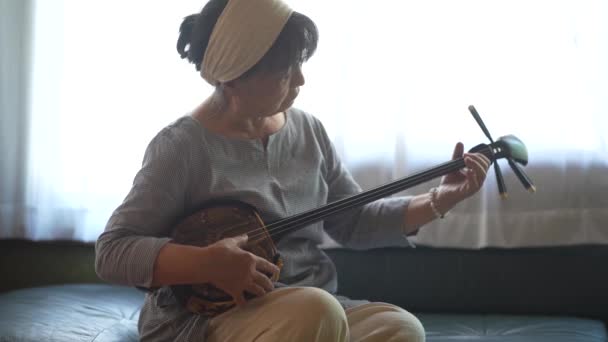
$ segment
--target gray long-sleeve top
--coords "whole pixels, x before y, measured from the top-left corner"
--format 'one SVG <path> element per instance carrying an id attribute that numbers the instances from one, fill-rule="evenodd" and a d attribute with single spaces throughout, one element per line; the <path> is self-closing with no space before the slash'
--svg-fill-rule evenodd
<path id="1" fill-rule="evenodd" d="M 159 132 L 147 146 L 142 167 L 135 177 L 132 188 L 122 203 L 114 212 L 96 243 L 96 272 L 103 279 L 112 283 L 150 288 L 153 277 L 153 266 L 160 249 L 170 241 L 171 225 L 187 213 L 193 212 L 200 203 L 217 198 L 228 198 L 247 202 L 256 208 L 264 222 L 270 222 L 309 210 L 358 193 L 362 190 L 341 163 L 320 121 L 310 114 L 292 108 L 286 112 L 286 124 L 270 137 L 265 149 L 260 141 L 228 138 L 207 129 L 190 116 L 182 117 Z M 337 275 L 334 265 L 318 246 L 323 242 L 323 230 L 343 246 L 359 249 L 386 246 L 410 246 L 402 230 L 405 210 L 409 202 L 408 197 L 393 197 L 377 201 L 332 217 L 289 234 L 282 238 L 276 246 L 285 261 L 279 282 L 290 285 L 320 287 L 334 294 L 337 290 Z M 147 294 L 139 319 L 140 340 L 203 341 L 207 323 L 204 317 L 187 312 L 176 301 L 168 287 Z M 347 306 L 349 301 L 340 296 L 343 305 Z"/>

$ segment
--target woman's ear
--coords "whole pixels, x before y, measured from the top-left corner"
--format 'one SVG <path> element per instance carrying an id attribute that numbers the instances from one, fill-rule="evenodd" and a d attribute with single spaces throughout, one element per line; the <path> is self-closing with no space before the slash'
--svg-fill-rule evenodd
<path id="1" fill-rule="evenodd" d="M 233 111 L 237 111 L 240 103 L 238 91 L 237 82 L 233 81 L 229 81 L 225 83 L 224 82 L 221 86 L 221 92 L 223 99 L 225 107 Z"/>
<path id="2" fill-rule="evenodd" d="M 219 85 L 219 87 L 218 87 L 224 98 L 234 95 L 236 89 L 235 88 L 235 82 L 233 81 L 229 81 Z"/>

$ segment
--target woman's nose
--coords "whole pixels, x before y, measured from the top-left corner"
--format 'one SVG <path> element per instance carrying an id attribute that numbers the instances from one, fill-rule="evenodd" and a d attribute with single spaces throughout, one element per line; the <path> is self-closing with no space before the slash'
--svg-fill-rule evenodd
<path id="1" fill-rule="evenodd" d="M 305 83 L 305 79 L 303 74 L 302 69 L 300 65 L 298 65 L 293 71 L 292 82 L 295 87 L 299 86 L 303 86 Z"/>

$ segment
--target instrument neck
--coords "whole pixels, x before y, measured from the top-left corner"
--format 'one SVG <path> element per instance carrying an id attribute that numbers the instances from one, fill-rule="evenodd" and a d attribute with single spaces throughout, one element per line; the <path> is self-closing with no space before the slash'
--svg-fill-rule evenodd
<path id="1" fill-rule="evenodd" d="M 294 231 L 302 228 L 331 216 L 394 194 L 412 187 L 459 170 L 465 167 L 464 159 L 460 158 L 439 165 L 435 167 L 378 187 L 360 193 L 356 195 L 333 202 L 317 208 L 274 222 L 266 227 L 271 236 L 278 236 L 290 231 Z M 485 155 L 492 160 L 492 151 L 488 149 L 487 151 L 480 151 Z"/>

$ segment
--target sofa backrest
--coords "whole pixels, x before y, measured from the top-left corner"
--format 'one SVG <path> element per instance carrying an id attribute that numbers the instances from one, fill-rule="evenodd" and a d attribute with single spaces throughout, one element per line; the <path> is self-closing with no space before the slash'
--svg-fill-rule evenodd
<path id="1" fill-rule="evenodd" d="M 354 299 L 366 299 L 390 302 L 416 312 L 492 313 L 518 314 L 569 315 L 600 319 L 608 323 L 608 246 L 588 246 L 552 247 L 472 250 L 422 247 L 412 248 L 385 248 L 363 251 L 356 251 L 337 248 L 325 250 L 336 263 L 339 275 L 339 292 Z M 94 270 L 94 244 L 60 241 L 37 242 L 22 240 L 0 240 L 0 292 L 28 287 L 70 283 L 101 283 Z"/>
<path id="2" fill-rule="evenodd" d="M 326 250 L 336 264 L 339 276 L 339 292 L 350 297 L 392 302 L 414 312 L 439 312 L 568 315 L 595 318 L 608 323 L 608 246 L 574 246 L 501 249 L 492 248 L 477 250 L 419 247 L 413 249 L 395 248 L 386 248 L 364 251 L 356 251 L 341 249 Z"/>

